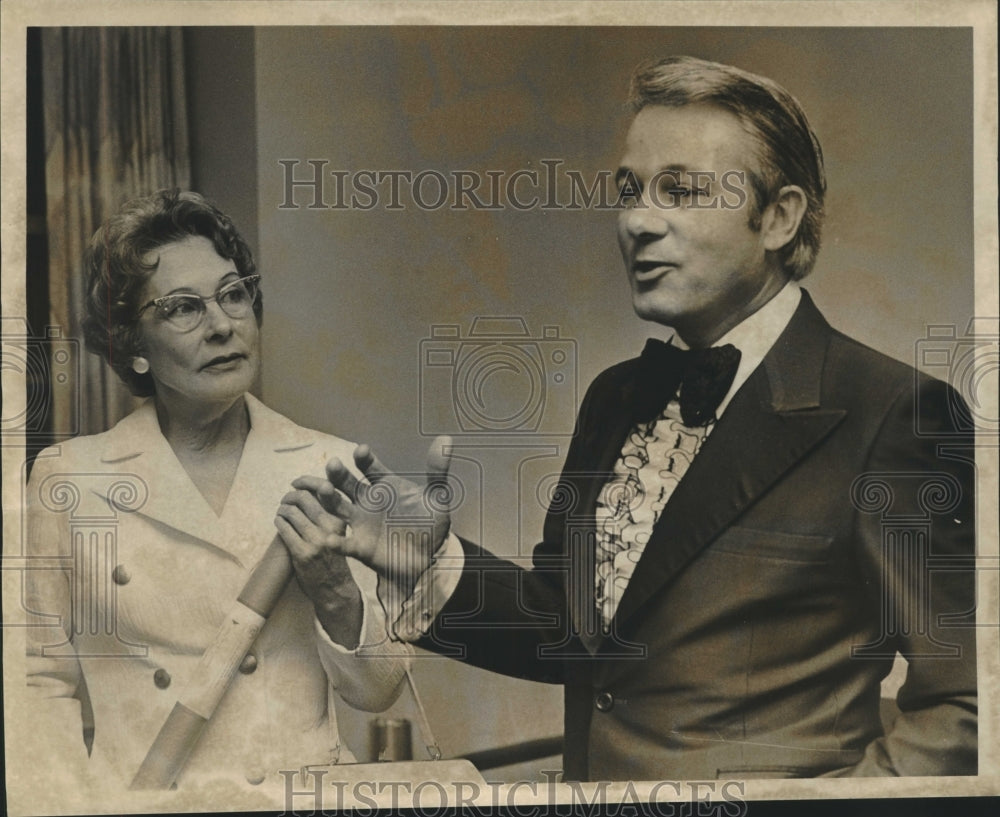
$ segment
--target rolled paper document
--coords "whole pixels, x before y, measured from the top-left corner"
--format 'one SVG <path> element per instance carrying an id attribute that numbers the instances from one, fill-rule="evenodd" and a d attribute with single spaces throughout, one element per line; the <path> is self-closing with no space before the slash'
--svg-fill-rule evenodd
<path id="1" fill-rule="evenodd" d="M 292 567 L 289 555 L 280 537 L 276 536 L 251 574 L 219 629 L 213 641 L 201 658 L 190 681 L 183 690 L 145 757 L 130 786 L 134 790 L 167 790 L 175 782 L 232 680 L 292 575 Z"/>

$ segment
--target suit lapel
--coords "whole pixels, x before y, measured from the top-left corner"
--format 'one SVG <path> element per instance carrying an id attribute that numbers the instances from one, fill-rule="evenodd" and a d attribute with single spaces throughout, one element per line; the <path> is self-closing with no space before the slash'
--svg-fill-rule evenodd
<path id="1" fill-rule="evenodd" d="M 623 384 L 619 401 L 601 406 L 599 415 L 589 420 L 580 448 L 586 460 L 586 470 L 579 471 L 577 487 L 581 501 L 577 507 L 586 513 L 593 514 L 599 494 L 610 477 L 632 423 L 630 411 L 633 402 L 636 385 L 633 378 Z"/>
<path id="2" fill-rule="evenodd" d="M 844 419 L 844 409 L 820 406 L 820 392 L 823 363 L 831 330 L 805 292 L 801 304 L 777 342 L 732 401 L 666 505 L 623 596 L 615 620 L 619 627 L 693 559 L 778 479 L 832 431 Z"/>
<path id="3" fill-rule="evenodd" d="M 619 399 L 594 406 L 596 416 L 587 418 L 586 428 L 582 428 L 578 449 L 581 453 L 581 462 L 566 463 L 565 473 L 574 486 L 574 493 L 580 498 L 571 522 L 580 530 L 593 531 L 595 526 L 594 512 L 600 492 L 609 479 L 631 425 L 630 408 L 634 400 L 635 384 L 634 378 L 623 383 Z M 588 650 L 594 652 L 602 638 L 594 602 L 595 543 L 588 537 L 574 545 L 569 542 L 571 563 L 568 595 L 573 631 L 579 634 Z"/>

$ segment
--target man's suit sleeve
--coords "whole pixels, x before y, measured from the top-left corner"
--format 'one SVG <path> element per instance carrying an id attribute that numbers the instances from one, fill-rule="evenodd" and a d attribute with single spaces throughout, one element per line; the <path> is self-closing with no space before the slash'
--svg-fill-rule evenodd
<path id="1" fill-rule="evenodd" d="M 882 514 L 857 513 L 859 553 L 869 590 L 881 593 L 884 631 L 893 635 L 897 650 L 908 660 L 907 675 L 896 700 L 900 713 L 886 735 L 869 745 L 860 764 L 842 772 L 846 776 L 972 775 L 977 773 L 977 691 L 975 629 L 974 512 L 975 473 L 971 435 L 958 434 L 954 420 L 962 400 L 944 383 L 923 378 L 915 396 L 907 389 L 895 402 L 871 450 L 866 472 L 888 486 L 889 505 Z M 899 520 L 915 529 L 928 524 L 927 565 L 922 564 L 919 534 L 909 542 L 895 537 Z"/>
<path id="2" fill-rule="evenodd" d="M 502 559 L 464 539 L 464 569 L 454 592 L 437 617 L 428 635 L 417 643 L 423 648 L 455 657 L 476 666 L 510 676 L 548 683 L 564 683 L 564 663 L 559 656 L 562 650 L 578 643 L 571 630 L 566 588 L 570 571 L 569 559 L 564 546 L 564 528 L 566 516 L 573 508 L 557 511 L 550 507 L 544 524 L 543 541 L 534 548 L 533 569 L 527 570 L 507 560 Z M 563 486 L 572 473 L 585 470 L 589 452 L 583 442 L 592 407 L 601 388 L 602 378 L 598 378 L 589 388 L 579 411 L 576 432 L 570 444 L 561 479 Z M 579 493 L 569 486 L 570 496 Z"/>

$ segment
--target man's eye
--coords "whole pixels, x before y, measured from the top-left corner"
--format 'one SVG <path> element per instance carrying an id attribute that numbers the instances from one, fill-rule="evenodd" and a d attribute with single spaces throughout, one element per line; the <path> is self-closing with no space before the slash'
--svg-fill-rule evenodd
<path id="1" fill-rule="evenodd" d="M 667 189 L 668 194 L 680 197 L 699 196 L 707 196 L 710 191 L 706 188 L 697 188 L 685 186 L 674 186 Z"/>
<path id="2" fill-rule="evenodd" d="M 615 180 L 617 192 L 617 206 L 622 207 L 630 208 L 637 206 L 642 195 L 642 188 L 635 176 L 629 171 L 618 176 Z"/>
<path id="3" fill-rule="evenodd" d="M 668 187 L 665 191 L 665 197 L 677 201 L 691 200 L 696 198 L 701 199 L 707 198 L 711 192 L 706 188 L 699 188 L 675 185 Z"/>
<path id="4" fill-rule="evenodd" d="M 617 192 L 617 198 L 616 203 L 617 207 L 625 209 L 631 209 L 639 206 L 641 198 L 641 192 L 637 187 L 626 185 L 620 185 Z"/>

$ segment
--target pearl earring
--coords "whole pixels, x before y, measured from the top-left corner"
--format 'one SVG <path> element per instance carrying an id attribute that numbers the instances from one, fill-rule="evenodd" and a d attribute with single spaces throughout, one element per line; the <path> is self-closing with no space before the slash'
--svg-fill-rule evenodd
<path id="1" fill-rule="evenodd" d="M 132 367 L 135 373 L 140 374 L 146 374 L 149 370 L 149 361 L 145 358 L 140 356 L 133 359 L 132 363 Z"/>

